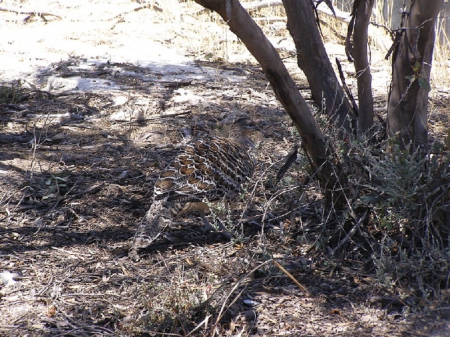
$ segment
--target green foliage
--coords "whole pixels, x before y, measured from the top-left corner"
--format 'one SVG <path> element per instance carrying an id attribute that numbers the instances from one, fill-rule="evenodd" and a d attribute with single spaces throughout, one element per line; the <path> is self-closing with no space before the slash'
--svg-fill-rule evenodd
<path id="1" fill-rule="evenodd" d="M 411 67 L 414 73 L 414 74 L 409 76 L 405 76 L 405 79 L 409 80 L 411 84 L 417 80 L 418 83 L 421 88 L 427 90 L 427 91 L 431 90 L 431 86 L 429 82 L 425 79 L 420 71 L 421 69 L 421 64 L 417 61 L 416 61 L 414 66 Z"/>
<path id="2" fill-rule="evenodd" d="M 24 91 L 20 84 L 21 83 L 11 83 L 13 84 L 4 85 L 0 85 L 0 103 L 3 104 L 15 104 L 20 103 L 23 99 L 24 95 Z"/>
<path id="3" fill-rule="evenodd" d="M 433 152 L 413 151 L 408 147 L 404 150 L 391 141 L 390 152 L 384 151 L 384 144 L 378 149 L 366 145 L 361 141 L 354 141 L 347 150 L 345 159 L 349 173 L 349 180 L 358 192 L 351 204 L 355 207 L 364 207 L 371 212 L 370 233 L 378 239 L 378 248 L 373 255 L 373 259 L 379 280 L 387 287 L 415 283 L 422 296 L 439 296 L 440 289 L 449 287 L 448 272 L 450 268 L 450 234 L 444 218 L 450 216 L 450 203 L 448 193 L 450 189 L 450 157 L 447 151 L 437 151 L 444 148 L 446 144 L 436 144 L 433 148 Z"/>
<path id="4" fill-rule="evenodd" d="M 44 193 L 42 198 L 45 199 L 52 199 L 56 198 L 62 194 L 61 191 L 67 188 L 67 183 L 68 177 L 66 176 L 61 176 L 53 175 L 44 183 L 48 186 Z"/>

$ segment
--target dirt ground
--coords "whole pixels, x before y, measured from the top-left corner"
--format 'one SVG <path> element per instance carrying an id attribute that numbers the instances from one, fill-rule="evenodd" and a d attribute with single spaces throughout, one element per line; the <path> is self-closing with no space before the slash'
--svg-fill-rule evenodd
<path id="1" fill-rule="evenodd" d="M 81 5 L 60 1 L 3 1 L 0 8 L 21 12 L 0 11 L 0 77 L 3 82 L 0 106 L 0 267 L 0 336 L 408 336 L 450 336 L 450 319 L 434 306 L 380 285 L 370 264 L 371 256 L 356 249 L 334 257 L 329 256 L 318 240 L 325 224 L 321 222 L 322 196 L 314 182 L 300 188 L 308 175 L 301 168 L 306 159 L 301 155 L 283 182 L 275 186 L 274 178 L 285 157 L 298 143 L 298 137 L 258 66 L 227 30 L 211 21 L 198 21 L 195 16 L 202 9 L 194 4 L 168 1 L 152 7 L 141 1 L 98 1 Z M 159 240 L 144 252 L 139 262 L 129 261 L 127 251 L 135 230 L 150 205 L 153 185 L 160 171 L 184 142 L 183 133 L 187 129 L 195 136 L 223 132 L 223 123 L 242 111 L 252 117 L 264 133 L 259 140 L 259 168 L 238 210 L 226 215 L 219 209 L 214 212 L 235 236 L 228 242 L 218 232 L 202 233 L 200 219 L 193 214 L 180 220 Z M 285 31 L 274 25 L 267 28 L 276 44 L 283 42 Z M 307 87 L 292 58 L 286 61 L 300 87 Z M 385 86 L 380 85 L 376 100 L 379 107 L 383 107 Z M 378 76 L 382 79 L 389 66 L 378 65 Z M 290 53 L 292 45 L 279 46 L 281 53 Z"/>

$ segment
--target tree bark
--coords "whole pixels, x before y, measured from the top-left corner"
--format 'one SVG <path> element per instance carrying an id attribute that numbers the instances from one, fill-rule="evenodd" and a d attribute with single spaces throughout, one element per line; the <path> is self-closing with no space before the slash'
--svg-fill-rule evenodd
<path id="1" fill-rule="evenodd" d="M 359 114 L 358 118 L 359 130 L 362 134 L 366 132 L 373 126 L 374 111 L 373 109 L 372 80 L 368 55 L 368 27 L 374 3 L 374 0 L 355 0 L 352 15 L 353 17 L 349 25 L 349 29 L 346 40 L 346 51 L 349 58 L 353 59 L 357 78 L 357 82 L 359 106 Z M 351 36 L 353 36 L 353 43 L 351 43 Z"/>
<path id="2" fill-rule="evenodd" d="M 392 74 L 393 74 L 391 89 L 388 101 L 387 122 L 387 130 L 388 136 L 399 140 L 399 145 L 402 150 L 412 144 L 411 151 L 417 148 L 427 148 L 428 137 L 427 118 L 427 106 L 431 66 L 435 37 L 435 22 L 444 0 L 414 0 L 411 4 L 409 12 L 400 42 L 394 51 L 393 56 Z"/>
<path id="3" fill-rule="evenodd" d="M 302 139 L 304 147 L 310 155 L 319 180 L 329 193 L 327 197 L 329 203 L 341 205 L 342 201 L 341 191 L 331 192 L 336 188 L 339 175 L 334 169 L 330 159 L 332 155 L 332 148 L 326 141 L 307 105 L 275 49 L 261 30 L 237 0 L 194 0 L 199 4 L 218 13 L 230 27 L 231 31 L 237 35 L 260 64 L 278 99 L 292 120 Z M 346 185 L 341 181 L 342 186 Z"/>
<path id="4" fill-rule="evenodd" d="M 299 66 L 305 74 L 309 83 L 314 101 L 320 108 L 325 108 L 325 113 L 335 121 L 339 127 L 344 127 L 347 133 L 351 133 L 351 125 L 348 118 L 351 109 L 330 62 L 321 38 L 317 25 L 316 25 L 314 12 L 310 1 L 306 0 L 283 0 L 286 12 L 288 18 L 287 27 L 294 40 L 297 52 L 297 62 Z"/>

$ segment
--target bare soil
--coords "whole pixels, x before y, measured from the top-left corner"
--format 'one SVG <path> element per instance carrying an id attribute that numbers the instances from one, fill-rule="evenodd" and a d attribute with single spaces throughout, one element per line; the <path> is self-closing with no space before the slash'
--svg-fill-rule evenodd
<path id="1" fill-rule="evenodd" d="M 180 4 L 187 14 L 179 22 L 175 0 L 153 8 L 145 3 L 129 1 L 108 2 L 99 0 L 80 5 L 58 2 L 5 1 L 2 6 L 22 13 L 0 11 L 2 48 L 0 52 L 2 84 L 0 112 L 0 272 L 4 281 L 0 286 L 0 336 L 11 336 L 179 336 L 448 336 L 450 332 L 448 310 L 437 310 L 436 304 L 380 284 L 371 263 L 371 254 L 354 243 L 342 253 L 330 257 L 330 243 L 320 239 L 325 227 L 338 225 L 322 222 L 322 195 L 313 180 L 304 185 L 308 174 L 302 153 L 282 183 L 275 185 L 274 178 L 285 157 L 300 141 L 257 64 L 240 49 L 225 51 L 229 58 L 199 50 L 193 31 L 199 6 Z M 127 251 L 135 230 L 150 205 L 153 185 L 160 171 L 185 141 L 186 129 L 194 136 L 222 132 L 222 123 L 237 113 L 245 113 L 253 118 L 264 132 L 259 149 L 260 168 L 248 187 L 240 207 L 229 215 L 219 209 L 213 212 L 235 236 L 228 242 L 219 232 L 203 233 L 200 219 L 194 214 L 181 219 L 157 242 L 143 252 L 141 261 L 133 262 L 127 258 Z M 307 83 L 294 73 L 302 88 Z M 229 61 L 241 54 L 240 62 Z M 285 33 L 276 30 L 274 39 Z M 43 11 L 54 15 L 35 15 Z M 377 97 L 381 107 L 384 97 Z"/>

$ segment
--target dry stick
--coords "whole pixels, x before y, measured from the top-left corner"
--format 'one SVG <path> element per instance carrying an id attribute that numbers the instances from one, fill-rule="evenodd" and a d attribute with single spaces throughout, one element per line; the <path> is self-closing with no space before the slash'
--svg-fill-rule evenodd
<path id="1" fill-rule="evenodd" d="M 167 114 L 161 114 L 158 116 L 156 116 L 149 118 L 143 120 L 149 120 L 149 121 L 158 119 L 174 117 L 178 116 L 183 115 L 191 114 L 193 112 L 190 110 L 186 111 L 177 113 Z"/>
<path id="2" fill-rule="evenodd" d="M 24 199 L 26 195 L 26 191 L 23 190 L 26 190 L 30 188 L 30 186 L 26 186 L 19 190 L 21 191 L 25 191 L 22 194 L 21 198 L 20 199 L 17 204 L 13 205 L 15 206 L 12 211 L 16 211 L 17 209 Z M 10 213 L 10 212 L 7 207 L 6 210 L 8 214 L 9 217 Z M 0 220 L 2 220 L 5 218 L 1 218 Z M 0 204 L 3 204 L 1 201 Z M 10 204 L 9 202 L 8 205 Z"/>
<path id="3" fill-rule="evenodd" d="M 276 177 L 276 183 L 278 183 L 296 160 L 297 158 L 298 151 L 299 145 L 295 144 L 293 149 L 286 157 L 285 162 L 281 168 L 279 170 Z"/>
<path id="4" fill-rule="evenodd" d="M 157 331 L 149 330 L 145 330 L 145 334 L 146 333 L 154 333 L 155 335 L 164 336 L 170 336 L 183 337 L 182 335 L 174 333 L 164 333 Z M 144 332 L 144 331 L 140 331 L 143 332 Z"/>
<path id="5" fill-rule="evenodd" d="M 339 74 L 344 90 L 347 95 L 348 99 L 351 101 L 353 110 L 357 117 L 358 115 L 359 117 L 359 109 L 357 104 L 355 100 L 351 91 L 347 85 L 346 81 L 342 68 L 341 64 L 338 58 L 336 58 L 336 62 Z"/>
<path id="6" fill-rule="evenodd" d="M 333 254 L 347 241 L 353 236 L 357 229 L 358 229 L 359 231 L 362 220 L 364 220 L 367 214 L 368 210 L 366 210 L 362 217 L 358 219 L 356 224 L 355 225 L 355 226 L 343 240 L 336 248 L 332 250 L 331 255 L 335 255 Z M 354 211 L 350 201 L 348 197 L 344 194 L 345 199 L 347 203 L 348 208 L 351 210 L 351 214 L 352 218 L 356 220 L 356 214 Z M 338 179 L 336 183 L 337 184 L 339 184 L 339 188 L 344 191 L 344 189 L 339 179 Z"/>
<path id="7" fill-rule="evenodd" d="M 154 4 L 149 4 L 135 8 L 133 11 L 136 12 L 143 9 L 147 9 L 148 8 L 159 12 L 163 12 L 163 9 L 159 6 L 157 4 L 153 3 Z"/>
<path id="8" fill-rule="evenodd" d="M 286 22 L 287 20 L 287 18 L 285 17 L 263 17 L 261 18 L 253 18 L 255 22 L 273 23 L 274 22 Z"/>
<path id="9" fill-rule="evenodd" d="M 204 324 L 205 324 L 205 326 L 207 325 L 207 321 L 208 321 L 210 317 L 211 319 L 211 315 L 207 315 L 204 320 L 199 323 L 195 328 L 186 335 L 186 337 L 189 336 Z"/>
<path id="10" fill-rule="evenodd" d="M 176 315 L 177 320 L 183 331 L 183 336 L 186 336 L 187 333 L 183 323 L 179 316 L 180 315 Z"/>
<path id="11" fill-rule="evenodd" d="M 53 16 L 61 20 L 63 19 L 58 15 L 46 12 L 40 12 L 36 11 L 30 12 L 18 11 L 10 9 L 4 8 L 0 8 L 0 11 L 9 12 L 17 14 L 26 15 L 30 15 L 23 21 L 27 21 L 30 17 L 34 16 L 38 16 L 42 18 L 45 21 L 47 21 L 44 16 L 46 15 L 49 16 Z"/>
<path id="12" fill-rule="evenodd" d="M 242 294 L 247 288 L 248 287 L 244 287 L 234 299 L 227 307 L 227 310 L 239 299 Z M 212 329 L 213 330 L 213 334 L 212 336 L 214 337 L 217 329 L 218 320 L 220 319 L 220 315 L 217 320 Z M 232 291 L 231 294 L 233 291 L 232 289 Z M 225 305 L 225 302 L 224 303 Z"/>
<path id="13" fill-rule="evenodd" d="M 352 238 L 356 231 L 360 227 L 361 223 L 366 217 L 368 211 L 366 210 L 364 214 L 359 219 L 355 225 L 349 232 L 345 237 L 331 252 L 331 256 L 333 256 L 336 252 L 339 249 L 350 239 Z"/>
<path id="14" fill-rule="evenodd" d="M 248 3 L 243 3 L 242 6 L 248 11 L 254 11 L 269 7 L 283 6 L 283 0 L 267 0 L 265 1 L 256 1 Z M 319 7 L 315 6 L 316 10 L 341 21 L 348 23 L 350 20 L 350 13 L 338 10 L 339 9 L 334 9 L 334 14 L 331 9 L 325 6 L 321 6 Z"/>
<path id="15" fill-rule="evenodd" d="M 219 314 L 213 327 L 213 330 L 214 332 L 222 316 L 222 313 L 225 307 L 226 303 L 228 299 L 231 295 L 236 289 L 237 287 L 241 285 L 242 280 L 243 280 L 249 276 L 261 267 L 271 262 L 271 260 L 267 260 L 256 267 L 239 280 L 232 289 L 226 297 L 219 312 Z M 212 336 L 214 337 L 215 335 L 215 331 Z M 240 295 L 242 293 L 241 291 Z"/>
<path id="16" fill-rule="evenodd" d="M 52 246 L 51 248 L 58 251 L 68 255 L 76 255 L 84 257 L 91 257 L 94 255 L 90 254 L 86 254 L 73 251 L 68 251 L 64 249 L 58 247 L 54 247 Z"/>
<path id="17" fill-rule="evenodd" d="M 272 203 L 280 196 L 286 193 L 294 191 L 294 190 L 303 188 L 303 186 L 294 186 L 284 189 L 285 190 L 280 190 L 274 193 L 271 197 L 266 203 L 265 208 L 264 206 L 264 211 L 261 222 L 263 228 L 263 225 L 266 220 L 267 214 Z M 291 211 L 286 212 L 286 213 L 274 218 L 270 219 L 270 221 L 273 221 L 279 219 L 284 215 L 290 213 Z"/>
<path id="18" fill-rule="evenodd" d="M 274 263 L 277 267 L 291 279 L 299 288 L 309 296 L 312 296 L 312 294 L 308 291 L 306 287 L 305 287 L 296 280 L 294 276 L 290 273 L 282 266 L 277 262 L 274 260 L 272 259 L 268 261 L 270 261 Z"/>
<path id="19" fill-rule="evenodd" d="M 225 299 L 223 304 L 219 312 L 219 314 L 213 327 L 213 332 L 217 326 L 220 319 L 221 319 L 223 310 L 228 299 L 231 295 L 241 283 L 241 281 L 245 279 L 261 267 L 271 262 L 272 262 L 284 273 L 304 292 L 309 296 L 311 296 L 311 293 L 301 284 L 296 280 L 294 276 L 287 271 L 287 270 L 274 260 L 270 259 L 262 263 L 258 266 L 256 267 L 239 280 L 232 289 L 229 293 Z M 236 297 L 230 305 L 232 305 L 241 295 L 243 291 L 243 289 Z M 214 332 L 212 336 L 214 336 L 216 332 Z"/>
<path id="20" fill-rule="evenodd" d="M 155 120 L 185 115 L 191 114 L 193 112 L 191 110 L 178 113 L 166 114 L 162 114 L 148 118 L 139 118 L 135 120 L 132 121 L 119 119 L 115 120 L 115 122 L 120 123 L 128 124 L 132 125 L 136 123 L 141 123 L 149 121 L 155 121 Z"/>
<path id="21" fill-rule="evenodd" d="M 259 184 L 262 182 L 263 178 L 272 167 L 282 161 L 282 159 L 273 163 L 266 168 L 259 176 L 255 183 L 253 184 L 253 188 L 247 201 L 244 207 L 244 212 L 242 212 L 241 217 L 239 220 L 238 224 L 242 223 L 244 215 L 245 210 L 247 209 L 251 201 L 255 195 L 256 194 L 256 190 Z M 265 213 L 263 217 L 262 222 L 264 222 L 266 213 Z"/>
<path id="22" fill-rule="evenodd" d="M 137 12 L 144 9 L 149 9 L 154 10 L 158 12 L 163 12 L 163 9 L 159 6 L 155 4 L 149 4 L 141 6 L 134 8 L 132 11 Z M 106 20 L 107 21 L 111 21 L 117 19 L 123 19 L 123 16 L 132 12 L 130 11 L 128 11 L 124 13 L 121 13 L 111 18 Z M 115 23 L 113 27 L 117 26 L 116 25 Z"/>
<path id="23" fill-rule="evenodd" d="M 50 275 L 50 279 L 47 283 L 43 288 L 36 292 L 34 296 L 37 297 L 44 293 L 50 286 L 53 283 L 54 279 L 54 275 L 52 274 Z M 35 273 L 35 275 L 39 275 L 34 267 L 34 266 L 32 267 Z"/>
<path id="24" fill-rule="evenodd" d="M 257 10 L 268 7 L 282 6 L 283 4 L 284 3 L 280 0 L 268 0 L 264 1 L 257 1 L 245 4 L 243 4 L 243 7 L 247 10 Z"/>

